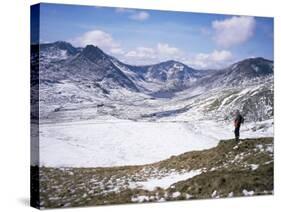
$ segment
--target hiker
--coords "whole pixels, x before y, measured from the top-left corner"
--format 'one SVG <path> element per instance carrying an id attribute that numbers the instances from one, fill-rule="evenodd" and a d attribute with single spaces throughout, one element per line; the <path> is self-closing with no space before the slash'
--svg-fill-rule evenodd
<path id="1" fill-rule="evenodd" d="M 240 131 L 239 133 L 240 129 L 240 125 L 244 122 L 244 119 L 240 113 L 239 110 L 236 110 L 235 115 L 234 124 L 235 128 L 234 132 L 235 136 L 235 140 L 238 142 L 239 141 Z"/>

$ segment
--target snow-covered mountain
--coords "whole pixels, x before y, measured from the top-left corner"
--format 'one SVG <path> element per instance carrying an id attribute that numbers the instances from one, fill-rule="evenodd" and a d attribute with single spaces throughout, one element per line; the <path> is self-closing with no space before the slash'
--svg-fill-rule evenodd
<path id="1" fill-rule="evenodd" d="M 207 105 L 204 105 L 206 113 L 213 117 L 219 116 L 224 119 L 230 119 L 234 110 L 239 109 L 249 120 L 256 121 L 266 120 L 273 117 L 273 66 L 273 61 L 267 60 L 263 58 L 250 58 L 236 63 L 224 69 L 216 71 L 212 74 L 201 78 L 195 86 L 195 88 L 199 87 L 203 88 L 204 93 L 201 97 L 206 96 L 205 103 Z"/>
<path id="2" fill-rule="evenodd" d="M 204 72 L 197 70 L 193 69 L 186 65 L 177 61 L 171 60 L 163 62 L 157 64 L 142 66 L 134 66 L 123 63 L 113 58 L 114 63 L 135 82 L 138 87 L 144 92 L 158 95 L 162 93 L 174 92 L 182 90 L 187 88 L 194 84 L 197 80 L 205 74 Z"/>
<path id="3" fill-rule="evenodd" d="M 42 54 L 43 55 L 51 57 L 52 56 L 55 58 L 59 59 L 63 59 L 64 57 L 76 55 L 80 50 L 81 52 L 81 48 L 76 48 L 74 47 L 69 43 L 62 41 L 56 41 L 58 42 L 42 44 L 40 46 L 40 50 Z"/>
<path id="4" fill-rule="evenodd" d="M 211 71 L 197 70 L 177 61 L 171 60 L 157 64 L 142 66 L 135 66 L 126 64 L 107 54 L 96 46 L 89 45 L 84 48 L 76 48 L 67 42 L 59 41 L 54 43 L 40 44 L 39 55 L 36 55 L 36 46 L 32 46 L 32 73 L 38 72 L 38 64 L 40 64 L 39 76 L 40 84 L 40 114 L 42 119 L 60 119 L 77 117 L 88 119 L 108 115 L 123 119 L 162 118 L 180 119 L 190 117 L 191 111 L 197 112 L 201 116 L 223 120 L 228 118 L 233 110 L 240 109 L 249 120 L 267 120 L 273 118 L 273 61 L 260 58 L 247 59 L 236 63 L 224 69 Z M 32 84 L 36 84 L 36 74 L 33 74 Z"/>
<path id="5" fill-rule="evenodd" d="M 146 81 L 158 84 L 161 84 L 162 86 L 161 90 L 176 91 L 182 90 L 190 86 L 197 81 L 197 79 L 201 77 L 203 73 L 200 71 L 191 68 L 184 64 L 177 61 L 171 60 L 163 62 L 162 62 L 158 64 L 146 66 L 143 66 L 142 69 L 144 70 L 141 74 Z"/>
<path id="6" fill-rule="evenodd" d="M 95 46 L 89 45 L 82 49 L 73 47 L 72 45 L 66 42 L 58 41 L 58 42 L 40 45 L 40 61 L 43 78 L 51 76 L 52 79 L 58 79 L 62 80 L 65 75 L 69 78 L 74 76 L 84 78 L 86 76 L 92 80 L 106 85 L 110 88 L 118 88 L 119 85 L 130 90 L 138 91 L 138 90 L 154 92 L 160 90 L 181 90 L 189 86 L 201 76 L 203 72 L 191 68 L 186 65 L 176 61 L 171 60 L 157 64 L 144 66 L 134 66 L 123 63 L 119 61 L 115 58 L 106 54 L 102 50 Z M 58 73 L 55 69 L 61 69 Z M 57 72 L 54 77 L 53 72 Z"/>
<path id="7" fill-rule="evenodd" d="M 263 58 L 252 58 L 243 60 L 232 65 L 226 68 L 217 71 L 213 71 L 210 75 L 206 77 L 201 79 L 201 80 L 198 84 L 204 85 L 208 89 L 216 87 L 231 87 L 247 85 L 252 84 L 258 82 L 263 82 L 265 78 L 273 76 L 273 61 L 267 60 Z"/>
<path id="8" fill-rule="evenodd" d="M 132 81 L 121 71 L 111 62 L 111 57 L 106 54 L 100 49 L 92 45 L 88 45 L 81 51 L 71 46 L 72 45 L 67 43 L 55 42 L 57 43 L 43 45 L 43 48 L 40 48 L 40 64 L 44 65 L 40 69 L 41 79 L 47 79 L 50 81 L 57 80 L 55 81 L 67 80 L 71 79 L 83 83 L 87 81 L 93 83 L 93 87 L 101 85 L 105 89 L 124 87 L 130 90 L 137 91 L 138 90 Z"/>

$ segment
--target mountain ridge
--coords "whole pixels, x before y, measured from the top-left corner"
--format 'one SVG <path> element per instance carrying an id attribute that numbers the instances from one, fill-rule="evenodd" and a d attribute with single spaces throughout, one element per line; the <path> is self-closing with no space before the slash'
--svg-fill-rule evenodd
<path id="1" fill-rule="evenodd" d="M 239 109 L 254 120 L 264 120 L 273 116 L 273 61 L 259 57 L 255 58 L 248 58 L 235 63 L 223 69 L 208 71 L 194 69 L 178 61 L 170 60 L 151 65 L 135 66 L 124 63 L 106 53 L 98 47 L 93 45 L 88 45 L 84 48 L 77 48 L 73 51 L 71 44 L 62 41 L 48 44 L 43 44 L 38 58 L 35 46 L 31 46 L 32 64 L 40 64 L 39 77 L 40 85 L 49 94 L 41 95 L 43 112 L 48 116 L 49 112 L 61 110 L 68 107 L 81 107 L 82 103 L 100 105 L 108 104 L 108 110 L 105 114 L 114 114 L 114 116 L 132 118 L 148 117 L 153 118 L 153 114 L 158 114 L 162 117 L 185 114 L 198 103 L 203 113 L 212 114 L 210 119 L 219 115 L 229 114 L 231 110 Z M 139 104 L 152 109 L 143 113 L 142 110 L 134 107 Z M 157 104 L 167 104 L 168 110 L 156 109 Z M 124 104 L 132 109 L 131 115 L 126 115 L 127 111 L 122 109 Z M 160 103 L 162 98 L 167 103 Z M 34 85 L 39 82 L 34 79 Z"/>
<path id="2" fill-rule="evenodd" d="M 41 50 L 43 50 L 42 47 L 45 48 L 51 46 L 56 45 L 62 49 L 63 50 L 67 48 L 64 46 L 68 46 L 68 48 L 75 49 L 77 50 L 74 52 L 78 53 L 81 52 L 81 49 L 89 48 L 91 48 L 93 47 L 100 51 L 109 56 L 109 55 L 102 50 L 102 49 L 97 46 L 90 44 L 86 45 L 84 48 L 82 47 L 73 47 L 71 43 L 64 41 L 57 41 L 50 43 L 46 43 L 40 44 L 39 45 Z M 120 61 L 119 62 L 123 64 L 127 65 L 131 67 L 137 67 L 141 68 L 154 66 L 157 65 L 166 63 L 170 63 L 174 62 L 182 64 L 192 69 L 197 70 L 205 71 L 206 70 L 219 70 L 217 69 L 196 69 L 191 67 L 183 62 L 172 59 L 167 59 L 169 60 L 166 60 L 156 63 L 141 65 L 135 65 L 127 63 Z M 256 60 L 262 60 L 267 61 L 273 63 L 273 60 L 267 59 L 263 57 L 257 56 L 259 57 L 251 57 L 235 62 L 234 63 L 229 65 L 224 68 L 219 68 L 221 69 L 225 69 L 243 61 L 247 61 L 247 60 L 251 61 Z M 33 45 L 30 46 L 35 46 L 39 44 L 31 44 Z M 118 60 L 117 58 L 110 56 L 110 57 L 114 58 Z"/>

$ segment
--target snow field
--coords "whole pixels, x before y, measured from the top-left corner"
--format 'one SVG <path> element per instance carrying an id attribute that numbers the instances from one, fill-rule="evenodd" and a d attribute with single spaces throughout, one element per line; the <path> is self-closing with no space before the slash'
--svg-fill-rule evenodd
<path id="1" fill-rule="evenodd" d="M 100 122 L 86 121 L 74 122 L 66 124 L 44 124 L 40 125 L 40 166 L 63 167 L 104 167 L 128 165 L 137 165 L 150 163 L 166 159 L 173 155 L 177 155 L 189 151 L 207 149 L 217 145 L 218 140 L 214 138 L 206 136 L 203 134 L 198 134 L 188 127 L 187 123 L 167 122 L 160 123 L 152 122 L 137 122 L 125 120 L 116 121 L 112 122 Z"/>
<path id="2" fill-rule="evenodd" d="M 185 152 L 211 148 L 217 145 L 219 140 L 233 138 L 233 128 L 232 123 L 217 122 L 210 120 L 205 120 L 185 122 L 178 121 L 178 122 L 165 121 L 161 122 L 145 122 L 115 119 L 110 118 L 99 120 L 91 120 L 62 123 L 40 124 L 40 166 L 63 167 L 104 167 L 128 165 L 139 165 L 151 163 L 166 159 L 173 155 L 178 155 Z M 261 123 L 256 123 L 242 124 L 240 132 L 242 138 L 248 138 L 273 136 L 273 130 L 272 119 Z M 259 130 L 259 125 L 267 125 Z M 254 132 L 252 128 L 258 128 Z M 267 150 L 272 151 L 269 146 Z"/>

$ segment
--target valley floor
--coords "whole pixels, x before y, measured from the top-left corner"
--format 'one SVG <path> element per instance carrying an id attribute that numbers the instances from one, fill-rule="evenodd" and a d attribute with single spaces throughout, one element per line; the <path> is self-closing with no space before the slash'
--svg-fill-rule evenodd
<path id="1" fill-rule="evenodd" d="M 216 146 L 221 139 L 228 139 L 233 138 L 233 127 L 231 122 L 216 122 L 211 120 L 199 121 L 159 121 L 155 122 L 151 121 L 137 121 L 114 119 L 102 119 L 104 120 L 79 121 L 63 123 L 40 124 L 40 166 L 57 167 L 107 167 L 129 165 L 140 165 L 163 160 L 173 155 L 177 155 L 188 151 L 209 149 Z M 241 130 L 241 138 L 269 137 L 273 137 L 273 129 L 272 120 L 259 123 L 251 123 L 242 125 Z"/>

